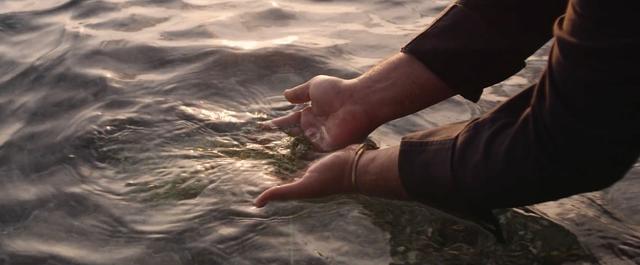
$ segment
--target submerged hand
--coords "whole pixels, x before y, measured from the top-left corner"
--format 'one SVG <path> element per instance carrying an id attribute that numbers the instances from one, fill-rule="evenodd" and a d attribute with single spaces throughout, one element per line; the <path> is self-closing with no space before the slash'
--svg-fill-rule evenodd
<path id="1" fill-rule="evenodd" d="M 305 173 L 302 177 L 294 182 L 270 188 L 261 194 L 254 202 L 255 207 L 262 207 L 271 201 L 301 199 L 322 197 L 337 194 L 353 193 L 357 192 L 365 195 L 404 200 L 408 197 L 398 173 L 398 161 L 399 147 L 394 147 L 365 151 L 358 162 L 356 176 L 356 188 L 352 182 L 351 170 L 358 145 L 351 145 L 344 149 L 335 152 L 315 162 Z"/>
<path id="2" fill-rule="evenodd" d="M 355 191 L 355 187 L 352 186 L 350 175 L 351 165 L 351 160 L 355 152 L 355 147 L 353 146 L 333 153 L 315 162 L 305 173 L 302 177 L 294 182 L 270 188 L 262 193 L 254 202 L 255 207 L 262 207 L 271 201 L 301 199 L 322 197 L 337 194 L 350 193 Z"/>
<path id="3" fill-rule="evenodd" d="M 297 104 L 311 102 L 311 105 L 302 110 L 270 121 L 274 125 L 295 135 L 303 134 L 319 149 L 325 151 L 336 150 L 351 144 L 364 140 L 369 133 L 386 122 L 418 111 L 452 96 L 456 93 L 419 61 L 411 56 L 399 53 L 386 60 L 357 78 L 349 80 L 326 76 L 318 76 L 303 84 L 288 90 L 284 94 L 288 101 Z M 354 147 L 349 147 L 325 157 L 312 165 L 300 180 L 266 190 L 256 199 L 255 205 L 262 208 L 268 201 L 318 197 L 341 193 L 350 193 L 355 191 L 350 176 L 350 164 L 355 152 Z M 409 199 L 399 175 L 398 167 L 399 147 L 393 147 L 364 152 L 357 168 L 357 190 L 364 194 L 395 199 Z"/>
<path id="4" fill-rule="evenodd" d="M 271 123 L 281 129 L 287 130 L 294 135 L 304 134 L 319 150 L 328 151 L 339 149 L 362 140 L 377 127 L 365 113 L 366 106 L 359 104 L 353 92 L 354 81 L 327 76 L 318 76 L 305 83 L 284 92 L 286 99 L 292 103 L 303 103 L 311 101 L 311 105 L 300 111 L 272 120 Z"/>

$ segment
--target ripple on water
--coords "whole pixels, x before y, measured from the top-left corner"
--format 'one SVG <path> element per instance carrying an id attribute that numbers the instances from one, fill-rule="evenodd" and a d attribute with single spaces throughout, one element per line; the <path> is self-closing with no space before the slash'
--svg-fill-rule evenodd
<path id="1" fill-rule="evenodd" d="M 76 8 L 72 10 L 72 18 L 74 19 L 81 20 L 99 17 L 103 15 L 121 10 L 120 5 L 112 2 L 106 1 L 102 1 L 98 0 L 96 1 L 89 1 L 80 5 Z"/>
<path id="2" fill-rule="evenodd" d="M 246 14 L 242 14 L 240 21 L 246 28 L 251 30 L 256 28 L 265 27 L 280 27 L 288 25 L 291 21 L 296 19 L 296 16 L 294 12 L 288 11 L 278 7 L 272 7 L 264 10 Z"/>
<path id="3" fill-rule="evenodd" d="M 207 27 L 203 25 L 199 25 L 191 28 L 179 30 L 166 31 L 161 33 L 161 38 L 167 40 L 182 40 L 203 39 L 214 38 L 218 36 L 210 31 Z"/>
<path id="4" fill-rule="evenodd" d="M 337 196 L 322 199 L 273 203 L 262 209 L 253 208 L 251 201 L 266 188 L 293 180 L 308 163 L 305 145 L 279 132 L 258 129 L 257 122 L 284 114 L 295 108 L 280 95 L 282 90 L 321 74 L 351 78 L 400 47 L 432 21 L 447 1 L 219 1 L 181 0 L 0 1 L 0 223 L 0 264 L 435 264 L 529 264 L 594 263 L 591 253 L 610 264 L 637 259 L 639 242 L 633 222 L 635 205 L 627 188 L 636 183 L 631 178 L 599 197 L 578 197 L 550 207 L 562 213 L 554 217 L 580 236 L 580 240 L 563 228 L 525 208 L 498 212 L 509 245 L 496 244 L 492 235 L 476 226 L 417 204 L 396 202 L 353 196 Z M 476 117 L 535 80 L 545 64 L 543 52 L 526 61 L 530 66 L 515 79 L 490 89 L 478 105 L 456 97 L 417 114 L 385 125 L 375 134 L 387 144 L 396 144 L 401 134 Z"/>
<path id="5" fill-rule="evenodd" d="M 7 0 L 0 2 L 0 14 L 7 12 L 10 13 L 35 12 L 39 12 L 53 10 L 71 4 L 78 1 L 70 0 L 53 0 L 49 1 L 27 0 Z"/>
<path id="6" fill-rule="evenodd" d="M 146 28 L 152 27 L 156 25 L 164 22 L 169 20 L 171 18 L 165 17 L 157 17 L 149 16 L 138 14 L 132 14 L 124 17 L 116 18 L 109 19 L 105 21 L 89 24 L 86 25 L 87 27 L 95 29 L 104 30 L 111 30 L 127 32 L 137 32 Z"/>

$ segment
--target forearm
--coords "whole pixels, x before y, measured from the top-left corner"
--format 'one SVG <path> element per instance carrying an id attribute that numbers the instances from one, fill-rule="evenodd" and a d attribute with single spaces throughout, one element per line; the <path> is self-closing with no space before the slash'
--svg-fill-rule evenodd
<path id="1" fill-rule="evenodd" d="M 399 159 L 399 171 L 407 192 L 412 199 L 447 209 L 464 210 L 506 208 L 533 204 L 606 188 L 624 176 L 637 160 L 640 154 L 638 102 L 638 81 L 633 76 L 637 71 L 631 65 L 638 54 L 639 33 L 630 21 L 632 17 L 610 12 L 592 1 L 573 0 L 565 17 L 556 24 L 556 38 L 549 57 L 548 67 L 537 84 L 510 99 L 494 110 L 466 124 L 457 124 L 403 137 Z M 603 88 L 612 88 L 605 94 Z M 594 121 L 598 121 L 598 126 L 593 126 Z"/>
<path id="2" fill-rule="evenodd" d="M 408 198 L 401 181 L 398 171 L 398 156 L 399 148 L 396 146 L 388 148 L 367 151 L 363 154 L 361 159 L 357 166 L 356 177 L 356 191 L 363 194 L 371 196 L 403 200 Z"/>
<path id="3" fill-rule="evenodd" d="M 387 122 L 416 112 L 437 103 L 454 95 L 453 91 L 426 67 L 410 55 L 399 53 L 384 61 L 357 78 L 348 81 L 353 103 L 362 107 L 376 127 Z"/>
<path id="4" fill-rule="evenodd" d="M 389 121 L 411 114 L 435 104 L 456 94 L 423 64 L 411 56 L 403 53 L 398 53 L 369 70 L 358 78 L 347 81 L 350 97 L 354 105 L 361 106 L 368 115 L 371 122 L 376 127 Z M 366 195 L 395 199 L 408 199 L 398 172 L 398 162 L 399 146 L 376 150 L 366 151 L 357 166 L 356 176 L 357 182 L 357 191 Z"/>

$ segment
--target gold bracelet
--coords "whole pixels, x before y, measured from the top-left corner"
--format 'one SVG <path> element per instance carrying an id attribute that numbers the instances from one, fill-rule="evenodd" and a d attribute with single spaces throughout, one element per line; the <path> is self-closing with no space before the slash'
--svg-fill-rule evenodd
<path id="1" fill-rule="evenodd" d="M 354 156 L 353 162 L 351 166 L 351 176 L 352 184 L 356 192 L 358 192 L 357 177 L 357 168 L 359 161 L 366 150 L 371 150 L 378 149 L 378 146 L 371 140 L 367 138 L 364 143 L 360 144 L 358 147 Z"/>

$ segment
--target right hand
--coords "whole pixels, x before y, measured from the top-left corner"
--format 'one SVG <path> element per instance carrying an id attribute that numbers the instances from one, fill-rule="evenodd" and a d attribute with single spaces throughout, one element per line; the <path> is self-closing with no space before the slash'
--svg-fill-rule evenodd
<path id="1" fill-rule="evenodd" d="M 353 185 L 351 178 L 351 164 L 357 148 L 357 146 L 353 145 L 344 149 L 334 152 L 327 156 L 314 162 L 306 171 L 302 177 L 294 182 L 269 188 L 265 191 L 254 201 L 254 205 L 259 208 L 265 206 L 268 202 L 273 201 L 289 200 L 324 197 L 335 194 L 353 193 L 357 190 Z"/>
<path id="2" fill-rule="evenodd" d="M 313 143 L 316 148 L 322 151 L 332 151 L 363 140 L 366 136 L 378 126 L 367 115 L 366 106 L 358 103 L 358 98 L 363 95 L 354 95 L 352 88 L 357 85 L 355 80 L 348 80 L 327 76 L 316 76 L 307 82 L 285 91 L 284 96 L 289 102 L 297 104 L 310 102 L 309 107 L 269 121 L 274 125 L 294 135 L 304 135 Z"/>

